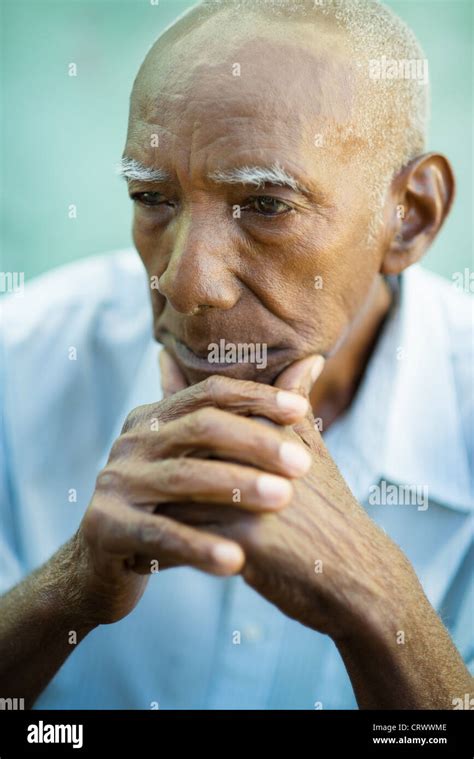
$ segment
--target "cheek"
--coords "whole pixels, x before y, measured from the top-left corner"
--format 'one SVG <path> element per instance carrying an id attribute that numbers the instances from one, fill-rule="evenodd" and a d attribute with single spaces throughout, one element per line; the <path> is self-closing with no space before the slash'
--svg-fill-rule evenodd
<path id="1" fill-rule="evenodd" d="M 306 239 L 314 241 L 300 246 L 286 281 L 286 299 L 289 307 L 286 317 L 304 341 L 307 348 L 330 353 L 341 341 L 364 306 L 379 271 L 378 253 L 368 248 L 364 239 L 358 239 L 357 234 L 343 234 L 336 240 L 331 234 L 331 239 L 308 235 Z"/>
<path id="2" fill-rule="evenodd" d="M 156 230 L 156 225 L 153 226 L 153 230 L 150 231 L 142 221 L 138 222 L 135 215 L 132 231 L 132 237 L 135 247 L 147 273 L 150 284 L 153 308 L 154 312 L 161 313 L 165 300 L 163 296 L 158 292 L 157 285 L 158 280 L 164 272 L 166 268 L 166 259 L 160 253 L 160 246 L 157 244 L 160 238 L 160 230 Z"/>
<path id="3" fill-rule="evenodd" d="M 150 285 L 150 298 L 155 322 L 164 310 L 166 303 L 166 298 L 157 290 L 157 281 L 162 272 L 157 270 L 154 251 L 155 247 L 152 242 L 152 238 L 147 235 L 142 233 L 142 227 L 134 222 L 132 232 L 132 238 L 136 249 L 146 271 Z"/>
<path id="4" fill-rule="evenodd" d="M 358 256 L 350 256 L 338 265 L 327 270 L 323 280 L 322 288 L 319 294 L 320 326 L 330 344 L 330 351 L 334 350 L 346 336 L 364 309 L 366 305 L 378 274 L 378 270 L 368 251 L 365 249 L 360 251 Z"/>

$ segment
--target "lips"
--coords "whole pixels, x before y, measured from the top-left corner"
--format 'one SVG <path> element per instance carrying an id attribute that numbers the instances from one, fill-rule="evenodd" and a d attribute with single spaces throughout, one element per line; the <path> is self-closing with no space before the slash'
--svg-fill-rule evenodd
<path id="1" fill-rule="evenodd" d="M 211 342 L 207 343 L 205 349 L 192 348 L 182 340 L 178 338 L 165 328 L 161 327 L 156 330 L 156 337 L 170 352 L 180 365 L 190 370 L 208 375 L 217 373 L 232 376 L 238 378 L 244 378 L 249 375 L 266 375 L 267 371 L 260 369 L 255 363 L 227 360 L 223 362 L 211 360 L 209 346 Z M 285 347 L 271 347 L 264 343 L 259 344 L 265 346 L 265 369 L 271 369 L 276 366 L 281 366 L 288 362 L 289 350 Z M 243 341 L 234 343 L 225 340 L 227 345 L 236 345 L 243 344 Z M 252 341 L 247 345 L 258 345 Z"/>
<path id="2" fill-rule="evenodd" d="M 156 331 L 156 338 L 167 348 L 174 354 L 176 353 L 178 358 L 182 357 L 185 363 L 196 360 L 202 362 L 203 365 L 208 365 L 208 353 L 207 344 L 205 349 L 194 349 L 187 345 L 187 343 L 177 337 L 167 329 L 163 327 L 159 327 Z"/>

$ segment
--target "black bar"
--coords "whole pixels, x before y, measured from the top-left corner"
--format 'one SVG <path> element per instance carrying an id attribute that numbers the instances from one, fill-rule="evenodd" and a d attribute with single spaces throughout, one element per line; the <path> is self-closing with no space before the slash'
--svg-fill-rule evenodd
<path id="1" fill-rule="evenodd" d="M 245 751 L 245 758 L 254 750 L 257 737 L 265 752 L 261 759 L 288 752 L 293 756 L 326 757 L 339 756 L 384 757 L 451 757 L 471 759 L 474 755 L 473 714 L 469 711 L 230 711 L 125 711 L 14 710 L 0 712 L 0 759 L 18 759 L 35 756 L 51 757 L 92 756 L 102 750 L 115 759 L 125 756 L 153 757 L 172 752 L 172 759 L 189 746 L 194 755 Z M 72 742 L 49 742 L 50 736 L 56 739 L 67 738 Z M 28 738 L 43 739 L 42 743 L 28 743 Z M 53 726 L 65 726 L 63 734 Z M 82 747 L 79 729 L 82 724 Z"/>

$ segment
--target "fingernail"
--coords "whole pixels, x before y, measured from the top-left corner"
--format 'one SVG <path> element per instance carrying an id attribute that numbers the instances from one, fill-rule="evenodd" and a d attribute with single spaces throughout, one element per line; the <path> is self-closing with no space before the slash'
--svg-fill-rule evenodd
<path id="1" fill-rule="evenodd" d="M 256 486 L 258 492 L 266 501 L 270 505 L 277 505 L 286 501 L 291 494 L 292 489 L 290 483 L 285 479 L 272 475 L 265 474 L 258 477 Z"/>
<path id="2" fill-rule="evenodd" d="M 325 362 L 324 356 L 317 356 L 313 364 L 311 371 L 311 378 L 314 383 L 322 372 Z"/>
<path id="3" fill-rule="evenodd" d="M 226 564 L 235 563 L 241 560 L 242 556 L 242 551 L 236 546 L 229 544 L 224 543 L 218 544 L 212 549 L 213 558 L 220 563 Z"/>
<path id="4" fill-rule="evenodd" d="M 294 474 L 299 475 L 308 471 L 311 465 L 312 460 L 308 451 L 298 444 L 287 441 L 281 443 L 279 450 L 279 457 L 283 464 L 291 470 Z"/>
<path id="5" fill-rule="evenodd" d="M 306 414 L 309 409 L 309 405 L 307 400 L 301 396 L 291 392 L 280 390 L 276 396 L 276 403 L 281 409 L 298 413 L 302 415 Z"/>

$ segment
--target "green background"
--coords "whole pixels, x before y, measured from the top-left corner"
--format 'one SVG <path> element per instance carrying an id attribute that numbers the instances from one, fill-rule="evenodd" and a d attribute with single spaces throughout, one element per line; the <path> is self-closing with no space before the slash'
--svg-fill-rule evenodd
<path id="1" fill-rule="evenodd" d="M 78 258 L 131 244 L 131 206 L 123 181 L 115 176 L 114 168 L 121 155 L 125 138 L 129 92 L 141 59 L 162 29 L 193 3 L 186 0 L 160 0 L 157 6 L 146 0 L 2 0 L 2 76 L 1 189 L 3 197 L 1 223 L 1 267 L 3 271 L 24 271 L 26 280 L 53 267 Z M 450 278 L 453 272 L 472 266 L 472 154 L 471 125 L 472 77 L 472 0 L 400 0 L 387 3 L 414 29 L 429 59 L 432 94 L 432 116 L 428 148 L 444 152 L 451 160 L 459 183 L 454 209 L 424 264 Z M 68 63 L 77 63 L 78 77 L 68 76 Z M 77 219 L 68 219 L 69 204 L 77 205 Z"/>

